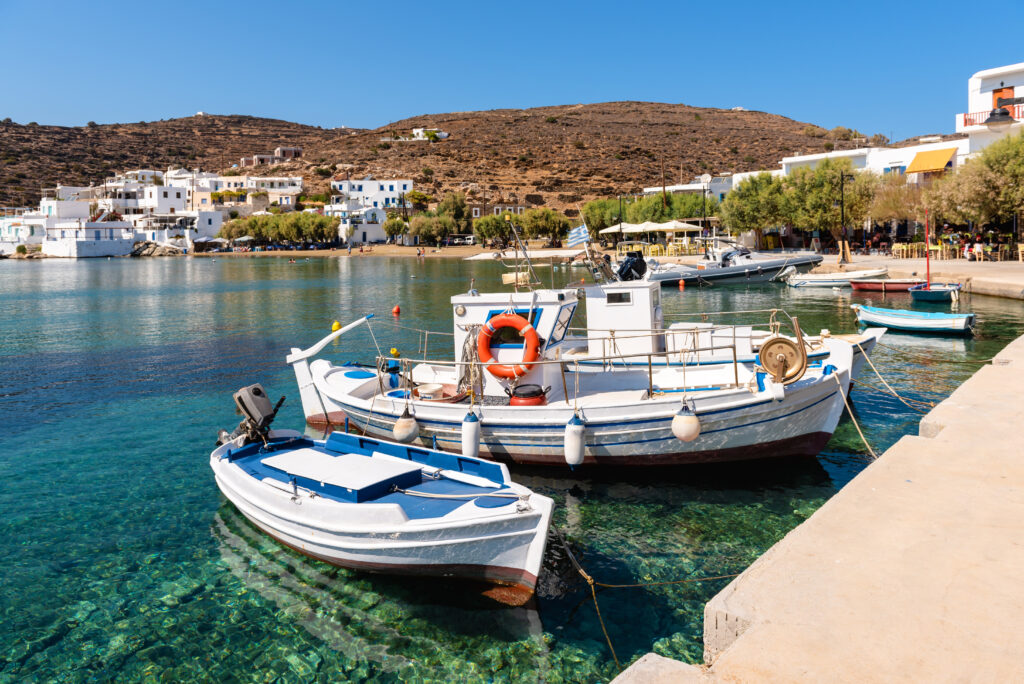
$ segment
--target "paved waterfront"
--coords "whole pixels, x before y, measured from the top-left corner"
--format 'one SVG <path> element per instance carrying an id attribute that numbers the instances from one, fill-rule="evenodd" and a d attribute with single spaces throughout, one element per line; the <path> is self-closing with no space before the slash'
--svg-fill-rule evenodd
<path id="1" fill-rule="evenodd" d="M 616 682 L 746 681 L 1020 681 L 1024 676 L 1024 647 L 1019 635 L 1020 616 L 1024 614 L 1024 593 L 1019 582 L 1024 570 L 1024 465 L 1020 446 L 1024 393 L 1024 340 L 1021 336 L 921 420 L 920 435 L 903 437 L 805 522 L 781 540 L 705 606 L 705 668 L 683 664 L 649 653 Z"/>

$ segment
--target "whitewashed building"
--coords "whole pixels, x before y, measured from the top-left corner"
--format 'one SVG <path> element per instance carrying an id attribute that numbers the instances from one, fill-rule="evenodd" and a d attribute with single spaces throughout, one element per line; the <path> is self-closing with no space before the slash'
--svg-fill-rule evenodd
<path id="1" fill-rule="evenodd" d="M 369 176 L 360 180 L 336 180 L 331 182 L 332 198 L 332 204 L 353 200 L 368 208 L 393 209 L 398 209 L 403 207 L 412 208 L 412 203 L 404 198 L 406 194 L 414 189 L 413 181 L 409 179 L 376 180 Z"/>
<path id="2" fill-rule="evenodd" d="M 382 225 L 387 219 L 386 212 L 381 208 L 364 206 L 357 200 L 352 199 L 335 202 L 325 206 L 323 212 L 325 216 L 340 218 L 338 230 L 339 237 L 344 243 L 363 244 L 385 242 L 387 237 L 383 230 Z"/>
<path id="3" fill-rule="evenodd" d="M 135 240 L 132 224 L 126 221 L 106 221 L 102 215 L 96 222 L 81 219 L 59 222 L 53 227 L 47 228 L 41 252 L 52 257 L 77 258 L 123 256 L 130 254 L 133 248 Z"/>

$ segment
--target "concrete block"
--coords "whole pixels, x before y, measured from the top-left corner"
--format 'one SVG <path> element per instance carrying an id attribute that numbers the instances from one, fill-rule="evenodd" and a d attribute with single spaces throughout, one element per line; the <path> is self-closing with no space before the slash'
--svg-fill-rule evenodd
<path id="1" fill-rule="evenodd" d="M 613 680 L 613 684 L 686 684 L 692 682 L 708 682 L 708 674 L 703 668 L 687 664 L 652 653 L 648 653 L 634 663 Z"/>

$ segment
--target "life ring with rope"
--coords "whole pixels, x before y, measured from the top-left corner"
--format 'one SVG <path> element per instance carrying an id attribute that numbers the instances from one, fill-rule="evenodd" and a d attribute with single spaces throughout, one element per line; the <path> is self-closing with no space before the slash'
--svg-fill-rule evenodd
<path id="1" fill-rule="evenodd" d="M 529 372 L 538 358 L 540 343 L 538 334 L 531 324 L 523 317 L 512 313 L 503 313 L 495 316 L 488 320 L 480 330 L 477 340 L 477 350 L 480 361 L 485 364 L 488 371 L 497 378 L 513 379 L 521 377 Z M 508 327 L 514 329 L 525 338 L 524 356 L 519 364 L 493 364 L 494 358 L 490 347 L 492 337 L 497 330 Z"/>

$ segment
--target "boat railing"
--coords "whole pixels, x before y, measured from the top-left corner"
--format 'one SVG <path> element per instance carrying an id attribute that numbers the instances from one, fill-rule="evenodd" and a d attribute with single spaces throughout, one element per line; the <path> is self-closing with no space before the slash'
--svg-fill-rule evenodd
<path id="1" fill-rule="evenodd" d="M 646 367 L 648 379 L 648 398 L 653 397 L 655 393 L 653 378 L 655 368 L 653 358 L 667 359 L 680 352 L 657 351 L 655 352 L 641 352 L 596 356 L 588 356 L 584 359 L 540 359 L 530 362 L 529 366 L 540 365 L 559 365 L 565 397 L 569 397 L 566 375 L 567 369 L 571 369 L 575 372 L 585 372 L 580 370 L 580 361 L 585 361 L 589 363 L 600 362 L 606 367 L 623 369 L 613 363 L 617 361 L 632 361 L 634 367 L 637 360 L 646 359 Z M 397 357 L 378 355 L 376 359 L 376 367 L 381 369 L 396 365 L 399 371 L 399 387 L 390 389 L 411 389 L 417 384 L 412 381 L 412 368 L 420 364 L 428 364 L 436 368 L 452 367 L 457 374 L 465 367 L 484 369 L 493 366 L 507 366 L 507 362 L 495 360 L 487 362 L 478 360 L 445 362 L 423 358 Z M 715 387 L 721 389 L 730 389 L 747 386 L 739 380 L 739 363 L 735 345 L 711 347 L 701 347 L 685 350 L 688 352 L 731 350 L 731 359 L 720 359 L 720 365 L 731 364 L 733 373 L 733 383 L 716 382 Z M 687 388 L 687 366 L 683 364 L 677 368 L 681 374 L 681 388 Z M 386 393 L 382 381 L 382 374 L 377 374 L 382 395 Z M 659 364 L 658 371 L 663 368 Z"/>

